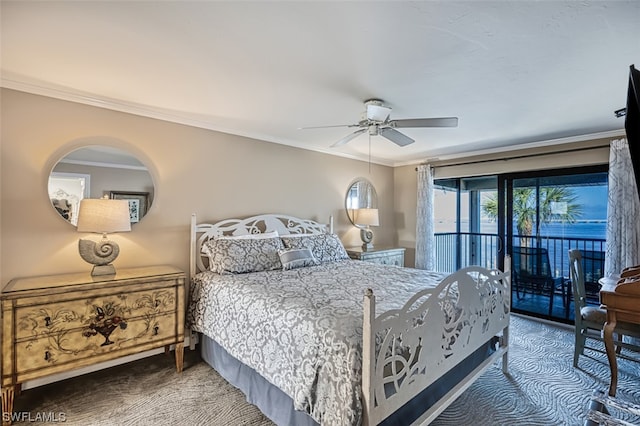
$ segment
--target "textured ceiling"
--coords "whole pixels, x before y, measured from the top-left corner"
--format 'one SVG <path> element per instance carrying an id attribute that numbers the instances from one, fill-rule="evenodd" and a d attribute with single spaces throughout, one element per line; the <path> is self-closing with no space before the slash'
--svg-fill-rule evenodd
<path id="1" fill-rule="evenodd" d="M 2 86 L 335 154 L 393 165 L 405 164 L 481 150 L 502 149 L 588 135 L 621 134 L 625 122 L 612 112 L 625 106 L 629 65 L 640 65 L 640 1 L 471 1 L 375 2 L 365 1 L 229 2 L 197 1 L 42 2 L 1 0 L 1 58 Z M 329 146 L 355 129 L 345 128 L 299 130 L 300 127 L 357 123 L 361 119 L 364 99 L 379 98 L 392 108 L 391 118 L 459 116 L 458 128 L 401 130 L 418 142 L 401 148 L 378 135 L 369 139 L 366 133 L 337 149 Z"/>

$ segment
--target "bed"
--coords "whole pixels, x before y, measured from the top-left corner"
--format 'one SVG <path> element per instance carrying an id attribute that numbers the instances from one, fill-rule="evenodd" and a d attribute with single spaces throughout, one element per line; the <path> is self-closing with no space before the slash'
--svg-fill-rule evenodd
<path id="1" fill-rule="evenodd" d="M 202 358 L 230 383 L 243 391 L 247 399 L 278 425 L 334 425 L 429 424 L 485 371 L 502 357 L 502 371 L 507 371 L 510 302 L 510 258 L 505 258 L 505 272 L 469 267 L 448 275 L 436 272 L 369 263 L 349 259 L 332 226 L 284 215 L 263 215 L 242 219 L 230 219 L 212 224 L 198 222 L 194 214 L 191 221 L 191 277 L 187 321 L 193 333 L 198 333 Z"/>

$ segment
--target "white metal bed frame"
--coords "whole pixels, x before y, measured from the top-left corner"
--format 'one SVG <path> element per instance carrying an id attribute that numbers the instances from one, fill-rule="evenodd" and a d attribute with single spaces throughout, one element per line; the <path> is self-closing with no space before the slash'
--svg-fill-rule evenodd
<path id="1" fill-rule="evenodd" d="M 498 343 L 496 350 L 415 421 L 414 425 L 430 423 L 501 357 L 503 373 L 507 373 L 511 284 L 510 257 L 505 257 L 505 272 L 477 267 L 464 268 L 445 278 L 437 287 L 423 290 L 412 297 L 403 308 L 383 313 L 376 317 L 374 294 L 369 289 L 364 296 L 362 393 L 363 401 L 363 425 L 377 425 L 482 346 L 497 337 Z M 244 219 L 229 219 L 213 224 L 198 224 L 195 213 L 191 219 L 190 277 L 206 269 L 207 258 L 199 251 L 206 240 L 224 235 L 243 235 L 277 231 L 279 235 L 324 233 L 333 231 L 332 217 L 329 226 L 313 221 L 277 214 L 258 215 Z"/>

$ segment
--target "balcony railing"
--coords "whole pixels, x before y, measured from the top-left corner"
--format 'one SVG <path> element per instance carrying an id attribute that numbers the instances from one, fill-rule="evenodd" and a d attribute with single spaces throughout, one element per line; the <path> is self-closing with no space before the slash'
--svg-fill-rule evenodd
<path id="1" fill-rule="evenodd" d="M 477 265 L 489 268 L 496 268 L 498 248 L 504 243 L 496 234 L 474 233 L 467 232 L 457 233 L 435 233 L 436 261 L 436 267 L 439 271 L 451 273 L 461 268 L 471 265 Z M 552 275 L 557 278 L 565 278 L 568 282 L 569 274 L 569 267 L 568 250 L 573 249 L 578 249 L 582 251 L 602 252 L 606 250 L 605 239 L 598 239 L 563 237 L 536 237 L 516 235 L 513 240 L 515 245 L 525 245 L 531 247 L 545 248 L 548 252 Z M 572 318 L 572 308 L 569 304 L 555 303 L 554 306 L 561 307 L 562 311 L 552 314 L 564 320 Z M 604 274 L 603 267 L 591 270 L 585 270 L 588 280 L 595 282 Z M 544 313 L 549 304 L 549 297 L 540 300 L 540 309 L 531 306 L 531 312 L 535 314 Z M 514 298 L 514 308 L 518 309 L 517 302 Z"/>
<path id="2" fill-rule="evenodd" d="M 435 233 L 437 267 L 439 271 L 451 273 L 463 267 L 471 265 L 477 265 L 495 269 L 499 244 L 503 244 L 497 234 L 473 233 L 462 232 L 460 233 Z M 564 237 L 537 237 L 514 235 L 515 245 L 520 245 L 518 241 L 529 240 L 527 245 L 548 249 L 549 256 L 552 268 L 556 277 L 568 277 L 569 272 L 568 263 L 568 250 L 577 249 L 584 251 L 600 251 L 605 252 L 605 239 L 595 239 Z"/>

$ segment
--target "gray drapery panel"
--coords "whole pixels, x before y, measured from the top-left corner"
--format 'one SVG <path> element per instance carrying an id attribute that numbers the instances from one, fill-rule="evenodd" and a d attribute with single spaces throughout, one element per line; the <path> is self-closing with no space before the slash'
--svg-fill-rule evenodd
<path id="1" fill-rule="evenodd" d="M 613 140 L 610 147 L 608 183 L 608 198 L 606 239 L 605 274 L 610 275 L 619 274 L 623 268 L 640 264 L 640 203 L 629 152 L 627 139 Z"/>
<path id="2" fill-rule="evenodd" d="M 415 267 L 419 269 L 435 270 L 435 247 L 434 224 L 434 183 L 431 165 L 418 165 L 417 177 L 418 181 L 417 198 L 416 244 L 415 263 Z"/>

